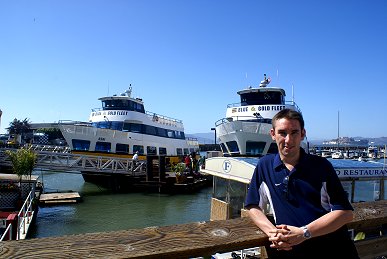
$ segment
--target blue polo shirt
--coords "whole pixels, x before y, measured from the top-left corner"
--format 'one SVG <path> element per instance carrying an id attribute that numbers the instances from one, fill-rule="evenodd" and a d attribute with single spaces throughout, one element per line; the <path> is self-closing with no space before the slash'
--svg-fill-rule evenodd
<path id="1" fill-rule="evenodd" d="M 250 183 L 245 205 L 246 208 L 253 206 L 258 206 L 265 212 L 272 213 L 276 224 L 286 224 L 299 227 L 306 225 L 325 214 L 333 210 L 353 210 L 351 205 L 338 177 L 332 165 L 327 159 L 314 155 L 306 154 L 302 147 L 299 162 L 292 171 L 288 170 L 281 160 L 279 154 L 272 154 L 264 156 L 259 160 Z M 266 210 L 270 207 L 270 211 Z"/>

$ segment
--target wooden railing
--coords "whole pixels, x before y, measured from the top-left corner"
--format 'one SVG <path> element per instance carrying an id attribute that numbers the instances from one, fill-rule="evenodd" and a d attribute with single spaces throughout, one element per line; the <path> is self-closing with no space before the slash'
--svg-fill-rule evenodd
<path id="1" fill-rule="evenodd" d="M 237 219 L 189 223 L 189 224 L 144 228 L 102 233 L 95 233 L 14 241 L 0 242 L 0 258 L 106 258 L 189 258 L 201 256 L 209 256 L 218 252 L 223 252 L 239 250 L 251 247 L 268 245 L 267 237 L 252 222 L 249 218 L 239 218 Z M 387 235 L 380 236 L 367 239 L 367 233 L 381 229 L 387 222 L 387 201 L 380 201 L 354 204 L 355 210 L 355 219 L 347 225 L 351 229 L 355 229 L 355 232 L 363 230 L 366 234 L 366 239 L 355 243 L 361 258 L 374 258 L 381 255 L 387 255 Z"/>

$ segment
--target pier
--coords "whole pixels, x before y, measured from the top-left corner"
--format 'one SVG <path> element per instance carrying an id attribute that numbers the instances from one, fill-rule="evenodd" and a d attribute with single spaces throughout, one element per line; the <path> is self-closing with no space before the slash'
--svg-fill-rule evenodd
<path id="1" fill-rule="evenodd" d="M 188 258 L 213 255 L 218 252 L 226 252 L 246 249 L 252 247 L 268 245 L 267 237 L 254 224 L 248 217 L 229 220 L 221 220 L 205 222 L 197 222 L 179 225 L 126 230 L 104 233 L 94 233 L 47 238 L 34 239 L 15 241 L 0 242 L 0 258 L 7 258 L 112 258 Z M 353 221 L 348 224 L 349 229 L 354 229 L 355 233 L 363 230 L 366 234 L 366 239 L 359 241 L 355 241 L 360 257 L 366 259 L 387 254 L 387 235 L 385 227 L 387 223 L 387 201 L 354 203 L 355 217 Z M 334 256 L 336 251 L 331 251 Z"/>
<path id="2" fill-rule="evenodd" d="M 148 189 L 152 191 L 165 192 L 191 192 L 203 187 L 211 183 L 208 178 L 196 179 L 182 183 L 177 183 L 174 173 L 166 174 L 166 157 L 162 156 L 147 156 L 145 160 L 138 160 L 134 161 L 132 158 L 112 156 L 108 154 L 106 156 L 85 154 L 79 154 L 69 153 L 67 149 L 59 149 L 43 147 L 37 148 L 31 146 L 37 155 L 37 159 L 34 171 L 52 171 L 69 173 L 82 174 L 85 181 L 91 182 L 102 185 L 114 191 L 118 191 L 133 190 L 137 189 L 141 190 Z M 4 149 L 0 149 L 0 168 L 11 168 L 11 162 L 4 153 Z"/>

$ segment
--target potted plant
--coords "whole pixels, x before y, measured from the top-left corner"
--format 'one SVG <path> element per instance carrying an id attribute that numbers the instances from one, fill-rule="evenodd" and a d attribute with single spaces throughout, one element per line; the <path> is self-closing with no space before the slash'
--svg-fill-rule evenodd
<path id="1" fill-rule="evenodd" d="M 186 168 L 186 165 L 182 162 L 176 164 L 171 166 L 172 171 L 175 173 L 176 181 L 177 183 L 181 183 L 185 181 L 186 180 L 186 176 L 185 176 L 184 172 Z"/>
<path id="2" fill-rule="evenodd" d="M 22 190 L 22 182 L 23 176 L 29 176 L 29 180 L 31 180 L 31 175 L 36 162 L 37 155 L 33 151 L 26 149 L 22 148 L 20 149 L 15 150 L 17 151 L 7 150 L 5 151 L 6 155 L 10 158 L 12 165 L 12 169 L 14 173 L 18 176 L 19 180 L 19 185 L 21 192 Z M 32 189 L 30 185 L 30 189 L 28 192 Z"/>

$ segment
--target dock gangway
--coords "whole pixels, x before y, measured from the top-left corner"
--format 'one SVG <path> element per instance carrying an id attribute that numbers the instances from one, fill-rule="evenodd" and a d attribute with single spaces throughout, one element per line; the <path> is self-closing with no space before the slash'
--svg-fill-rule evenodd
<path id="1" fill-rule="evenodd" d="M 37 155 L 37 159 L 35 167 L 35 170 L 40 170 L 55 171 L 75 173 L 86 172 L 91 174 L 95 173 L 102 174 L 119 174 L 131 176 L 141 176 L 146 174 L 146 161 L 140 160 L 135 161 L 131 158 L 127 158 L 108 156 L 101 156 L 85 154 L 75 154 L 67 152 L 47 151 L 43 151 L 38 149 L 34 149 Z M 0 166 L 12 166 L 10 159 L 3 152 L 8 149 L 0 149 Z"/>

